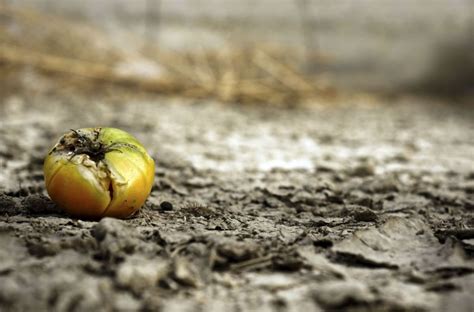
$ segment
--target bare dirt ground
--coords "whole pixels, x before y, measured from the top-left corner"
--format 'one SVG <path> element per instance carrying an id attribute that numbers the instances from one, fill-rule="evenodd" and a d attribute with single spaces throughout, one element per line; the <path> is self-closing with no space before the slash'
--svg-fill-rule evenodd
<path id="1" fill-rule="evenodd" d="M 89 98 L 36 95 L 3 97 L 0 109 L 0 311 L 65 311 L 317 311 L 321 310 L 472 311 L 474 306 L 474 110 L 468 106 L 406 96 L 393 99 L 356 98 L 342 105 L 331 107 L 318 105 L 292 110 L 264 107 L 243 107 L 207 102 L 193 103 L 171 98 L 114 101 Z M 42 173 L 42 159 L 56 139 L 69 128 L 108 126 L 123 128 L 140 139 L 157 162 L 155 184 L 149 200 L 140 212 L 128 220 L 104 219 L 98 222 L 73 219 L 60 211 L 46 196 Z"/>

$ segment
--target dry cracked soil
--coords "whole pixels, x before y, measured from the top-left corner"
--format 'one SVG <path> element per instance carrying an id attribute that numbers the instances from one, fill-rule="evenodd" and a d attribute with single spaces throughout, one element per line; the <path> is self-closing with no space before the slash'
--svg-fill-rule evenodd
<path id="1" fill-rule="evenodd" d="M 363 99 L 336 106 L 315 105 L 292 110 L 267 107 L 250 107 L 167 98 L 121 101 L 34 94 L 2 98 L 0 109 L 0 311 L 9 311 L 403 311 L 474 311 L 474 111 L 471 106 L 408 96 L 365 103 Z M 113 126 L 129 131 L 141 140 L 157 163 L 153 190 L 145 206 L 134 216 L 125 220 L 106 218 L 99 221 L 77 220 L 65 214 L 48 198 L 43 184 L 42 163 L 45 155 L 57 138 L 69 129 L 91 126 Z"/>

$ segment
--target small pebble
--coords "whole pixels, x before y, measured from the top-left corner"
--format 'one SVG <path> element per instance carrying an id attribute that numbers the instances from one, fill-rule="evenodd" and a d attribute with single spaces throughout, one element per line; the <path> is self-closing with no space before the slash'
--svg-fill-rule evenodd
<path id="1" fill-rule="evenodd" d="M 173 210 L 173 206 L 172 203 L 171 203 L 167 201 L 162 201 L 160 205 L 160 209 L 163 211 L 169 211 Z"/>

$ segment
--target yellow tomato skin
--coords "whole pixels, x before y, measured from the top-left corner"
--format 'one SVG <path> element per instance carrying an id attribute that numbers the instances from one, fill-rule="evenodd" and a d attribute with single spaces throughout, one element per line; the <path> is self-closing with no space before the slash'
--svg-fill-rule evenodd
<path id="1" fill-rule="evenodd" d="M 102 216 L 110 202 L 110 195 L 106 186 L 101 183 L 88 168 L 80 164 L 75 163 L 63 157 L 48 156 L 45 162 L 44 168 L 46 180 L 46 186 L 48 193 L 52 200 L 68 213 L 75 216 L 85 218 L 96 218 Z M 50 174 L 52 168 L 56 169 L 56 173 Z"/>
<path id="2" fill-rule="evenodd" d="M 122 218 L 131 214 L 141 207 L 150 193 L 154 178 L 154 166 L 149 163 L 144 161 L 141 157 L 137 159 L 133 158 L 125 158 L 121 157 L 120 153 L 109 153 L 105 159 L 112 174 L 116 179 L 112 180 L 112 184 L 114 195 L 112 200 L 107 210 L 107 216 Z M 125 177 L 136 177 L 130 180 Z M 150 171 L 150 164 L 153 168 Z M 137 156 L 138 154 L 132 155 Z"/>
<path id="3" fill-rule="evenodd" d="M 109 217 L 124 218 L 130 216 L 142 206 L 151 191 L 154 179 L 154 161 L 147 153 L 144 147 L 131 135 L 121 130 L 113 128 L 87 128 L 76 130 L 82 134 L 91 136 L 97 134 L 96 141 L 101 143 L 106 150 L 100 160 L 94 159 L 94 154 L 83 153 L 75 155 L 70 151 L 71 147 L 64 149 L 59 141 L 44 160 L 44 172 L 46 188 L 52 200 L 70 214 L 80 218 L 94 218 Z M 69 137 L 75 134 L 68 133 Z"/>

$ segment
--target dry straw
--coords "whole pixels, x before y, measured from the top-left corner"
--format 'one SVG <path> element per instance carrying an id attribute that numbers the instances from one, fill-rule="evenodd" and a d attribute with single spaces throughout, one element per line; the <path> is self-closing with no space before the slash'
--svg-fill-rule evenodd
<path id="1" fill-rule="evenodd" d="M 59 78 L 63 81 L 67 76 L 67 83 L 78 86 L 84 86 L 84 82 L 94 85 L 103 84 L 122 87 L 135 91 L 141 91 L 197 98 L 214 98 L 227 102 L 252 103 L 296 104 L 303 100 L 334 96 L 334 89 L 323 80 L 307 76 L 299 70 L 292 53 L 286 50 L 259 46 L 242 48 L 228 47 L 219 50 L 207 51 L 200 49 L 196 51 L 175 53 L 149 48 L 142 52 L 141 56 L 165 69 L 155 76 L 124 73 L 116 69 L 122 64 L 128 61 L 128 56 L 120 53 L 98 32 L 88 26 L 75 23 L 29 10 L 1 7 L 0 17 L 3 22 L 0 28 L 0 70 L 10 70 L 10 76 L 2 75 L 11 79 L 11 71 L 20 73 L 23 68 L 33 69 L 53 80 Z"/>

